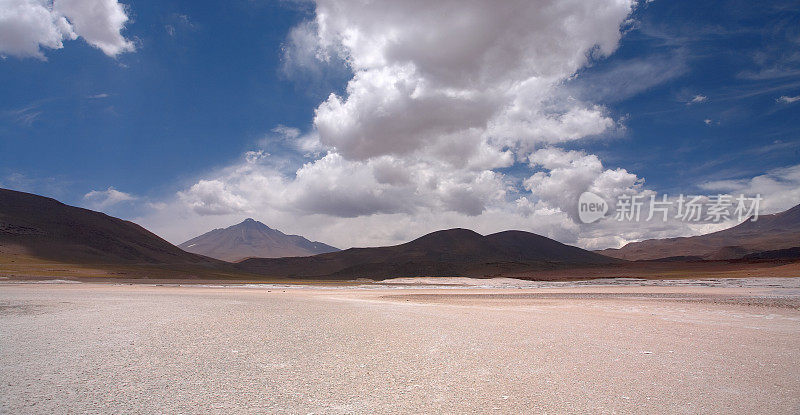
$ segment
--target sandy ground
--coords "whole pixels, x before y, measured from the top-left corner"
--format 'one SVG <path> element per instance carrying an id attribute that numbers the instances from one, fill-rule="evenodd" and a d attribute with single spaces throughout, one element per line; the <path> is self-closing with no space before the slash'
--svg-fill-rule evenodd
<path id="1" fill-rule="evenodd" d="M 800 284 L 798 279 L 641 282 L 628 280 L 537 285 L 509 280 L 437 280 L 432 287 L 405 280 L 348 287 L 224 286 L 169 286 L 0 282 L 0 413 L 649 413 L 729 413 L 800 414 Z"/>

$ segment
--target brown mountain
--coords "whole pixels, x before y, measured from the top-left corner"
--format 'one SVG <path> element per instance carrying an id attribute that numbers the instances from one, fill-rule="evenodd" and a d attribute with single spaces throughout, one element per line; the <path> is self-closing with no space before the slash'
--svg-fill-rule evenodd
<path id="1" fill-rule="evenodd" d="M 710 260 L 739 259 L 758 252 L 778 250 L 800 246 L 800 205 L 780 213 L 761 216 L 754 222 L 749 219 L 732 228 L 700 236 L 645 240 L 645 241 L 630 243 L 619 249 L 607 249 L 598 252 L 611 257 L 629 260 L 651 260 L 672 257 L 681 257 Z"/>
<path id="2" fill-rule="evenodd" d="M 336 279 L 369 278 L 381 279 L 404 276 L 511 276 L 521 278 L 554 280 L 627 276 L 650 278 L 680 275 L 787 276 L 796 275 L 798 252 L 796 236 L 798 208 L 776 215 L 769 215 L 754 223 L 745 223 L 729 231 L 756 244 L 757 253 L 747 255 L 738 261 L 710 262 L 684 262 L 693 255 L 679 259 L 669 250 L 670 261 L 627 262 L 568 246 L 538 235 L 519 231 L 508 231 L 485 236 L 463 229 L 438 231 L 402 245 L 373 248 L 361 248 L 306 257 L 280 258 L 254 258 L 233 264 L 183 251 L 136 224 L 89 210 L 69 206 L 52 199 L 0 188 L 0 276 L 20 279 L 61 278 L 96 280 L 100 277 L 132 281 L 193 281 L 200 279 L 235 281 L 280 278 Z M 767 251 L 762 246 L 776 246 L 781 239 L 793 247 Z M 741 250 L 725 244 L 722 249 L 739 254 Z"/>
<path id="3" fill-rule="evenodd" d="M 222 229 L 216 229 L 177 245 L 186 251 L 232 262 L 252 257 L 269 258 L 308 256 L 323 253 L 339 251 L 339 249 L 320 242 L 313 242 L 301 236 L 295 235 L 287 235 L 260 222 L 249 218 L 238 224 Z"/>
<path id="4" fill-rule="evenodd" d="M 238 263 L 246 271 L 273 277 L 308 278 L 328 278 L 347 279 L 360 277 L 378 279 L 407 276 L 466 276 L 481 277 L 536 270 L 560 269 L 570 267 L 617 263 L 617 260 L 555 241 L 539 235 L 521 231 L 507 231 L 484 236 L 468 229 L 450 229 L 431 233 L 410 242 L 395 246 L 368 248 L 353 248 L 338 252 L 295 258 L 251 258 Z"/>
<path id="5" fill-rule="evenodd" d="M 137 224 L 86 209 L 66 205 L 53 199 L 22 192 L 0 189 L 0 253 L 13 253 L 35 258 L 73 263 L 111 264 L 116 263 L 170 264 L 217 264 L 216 260 L 183 251 Z"/>

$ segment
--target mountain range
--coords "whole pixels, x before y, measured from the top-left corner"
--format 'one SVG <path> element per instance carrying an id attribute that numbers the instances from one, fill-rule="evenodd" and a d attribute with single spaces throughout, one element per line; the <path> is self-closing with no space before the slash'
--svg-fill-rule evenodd
<path id="1" fill-rule="evenodd" d="M 740 259 L 761 252 L 791 248 L 800 246 L 800 204 L 783 212 L 758 217 L 755 221 L 749 219 L 734 227 L 716 232 L 697 236 L 647 240 L 628 244 L 618 249 L 608 249 L 597 252 L 611 257 L 628 260 L 653 260 L 676 257 L 688 260 L 719 260 Z"/>
<path id="2" fill-rule="evenodd" d="M 53 199 L 17 191 L 0 189 L 0 275 L 49 275 L 73 268 L 109 271 L 102 275 L 128 275 L 132 278 L 194 279 L 198 278 L 247 280 L 262 279 L 325 279 L 348 280 L 359 278 L 383 279 L 406 276 L 514 276 L 522 278 L 572 279 L 586 277 L 642 276 L 648 277 L 713 275 L 796 275 L 800 250 L 800 206 L 707 235 L 636 242 L 619 249 L 591 252 L 525 231 L 505 231 L 484 236 L 468 229 L 452 229 L 433 232 L 406 243 L 393 246 L 348 249 L 337 252 L 335 248 L 294 235 L 286 235 L 251 219 L 225 229 L 218 229 L 186 242 L 186 248 L 232 260 L 248 258 L 234 263 L 182 250 L 135 223 L 90 210 L 66 205 Z M 272 258 L 254 257 L 270 249 L 272 255 L 296 255 L 291 257 Z M 312 255 L 315 249 L 335 251 Z M 56 263 L 65 264 L 63 269 L 54 267 Z"/>
<path id="3" fill-rule="evenodd" d="M 621 261 L 572 246 L 566 245 L 542 236 L 522 231 L 506 231 L 484 236 L 468 229 L 451 229 L 431 233 L 407 243 L 394 246 L 367 248 L 351 248 L 343 251 L 302 258 L 251 258 L 238 263 L 245 270 L 257 274 L 293 278 L 370 278 L 379 279 L 403 276 L 494 276 L 524 271 L 613 264 Z"/>
<path id="4" fill-rule="evenodd" d="M 240 223 L 223 229 L 216 229 L 182 243 L 177 246 L 186 251 L 230 262 L 236 262 L 246 258 L 254 257 L 267 258 L 309 256 L 324 253 L 340 251 L 339 249 L 323 243 L 309 240 L 301 236 L 285 234 L 258 221 L 249 218 Z"/>

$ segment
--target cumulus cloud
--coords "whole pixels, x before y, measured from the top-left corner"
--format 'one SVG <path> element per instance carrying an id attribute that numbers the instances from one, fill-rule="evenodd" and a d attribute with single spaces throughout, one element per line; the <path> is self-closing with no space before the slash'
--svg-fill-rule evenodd
<path id="1" fill-rule="evenodd" d="M 125 38 L 121 33 L 129 19 L 124 5 L 114 0 L 55 0 L 51 2 L 43 0 L 0 0 L 0 55 L 9 55 L 23 58 L 30 57 L 45 59 L 42 48 L 57 49 L 63 48 L 63 40 L 74 40 L 80 37 L 92 46 L 101 50 L 108 56 L 114 57 L 123 52 L 129 52 L 135 49 L 133 42 Z"/>
<path id="2" fill-rule="evenodd" d="M 187 190 L 178 193 L 179 199 L 197 213 L 203 215 L 220 215 L 243 211 L 249 205 L 245 199 L 229 190 L 228 185 L 219 180 L 201 180 L 193 185 Z"/>
<path id="3" fill-rule="evenodd" d="M 245 215 L 259 218 L 281 229 L 344 247 L 398 243 L 444 227 L 467 227 L 486 233 L 509 229 L 528 230 L 569 243 L 596 248 L 619 244 L 651 235 L 674 235 L 701 231 L 701 227 L 671 222 L 642 225 L 603 220 L 589 227 L 576 221 L 577 197 L 587 189 L 610 199 L 623 195 L 651 196 L 640 177 L 626 169 L 606 167 L 597 155 L 564 149 L 568 143 L 609 133 L 625 126 L 589 95 L 576 93 L 578 85 L 569 81 L 593 61 L 614 52 L 634 1 L 610 0 L 589 3 L 566 0 L 357 2 L 340 0 L 318 0 L 314 19 L 297 26 L 288 36 L 283 61 L 289 68 L 315 68 L 316 62 L 342 60 L 352 72 L 344 94 L 330 94 L 318 105 L 308 131 L 281 125 L 239 162 L 202 176 L 156 214 L 139 219 L 178 243 L 193 236 L 192 226 L 226 226 Z M 641 64 L 637 71 L 653 74 L 656 68 Z M 678 76 L 682 69 L 660 75 L 663 80 Z M 633 94 L 653 84 L 632 87 L 624 94 Z M 305 158 L 276 151 L 289 147 Z M 189 209 L 179 227 L 173 219 Z"/>
<path id="4" fill-rule="evenodd" d="M 459 161 L 477 156 L 483 142 L 489 142 L 499 147 L 564 141 L 600 133 L 614 124 L 599 107 L 574 100 L 552 102 L 553 89 L 587 63 L 591 57 L 602 57 L 614 51 L 621 35 L 619 27 L 631 11 L 634 2 L 613 0 L 595 4 L 555 0 L 494 2 L 468 1 L 363 3 L 350 1 L 320 0 L 317 4 L 315 50 L 336 50 L 345 56 L 355 75 L 348 84 L 345 98 L 332 94 L 317 110 L 314 122 L 322 143 L 336 149 L 347 159 L 360 160 L 383 155 L 405 155 L 437 148 L 454 136 L 474 136 L 461 145 Z"/>
<path id="5" fill-rule="evenodd" d="M 190 188 L 179 193 L 179 199 L 200 215 L 216 215 L 242 211 L 257 212 L 269 209 L 304 215 L 320 214 L 342 218 L 391 213 L 413 214 L 423 210 L 447 210 L 475 216 L 485 210 L 489 204 L 504 199 L 506 184 L 501 174 L 486 170 L 470 171 L 450 169 L 446 164 L 431 160 L 410 160 L 385 156 L 365 161 L 348 161 L 337 153 L 329 153 L 323 157 L 303 165 L 292 174 L 282 172 L 281 160 L 261 160 L 260 152 L 247 152 L 244 162 L 221 170 L 210 180 L 201 180 Z"/>
<path id="6" fill-rule="evenodd" d="M 566 151 L 556 148 L 546 148 L 537 151 L 530 155 L 529 159 L 532 167 L 540 167 L 547 171 L 539 171 L 524 181 L 524 186 L 546 206 L 557 209 L 568 214 L 573 218 L 577 218 L 577 200 L 581 193 L 589 191 L 601 196 L 610 201 L 623 194 L 637 194 L 642 191 L 643 180 L 624 169 L 605 169 L 597 156 L 577 151 Z"/>
<path id="7" fill-rule="evenodd" d="M 283 47 L 282 69 L 285 75 L 293 76 L 296 71 L 309 72 L 314 75 L 320 76 L 325 67 L 336 55 L 318 42 L 317 34 L 317 26 L 315 22 L 311 21 L 306 21 L 292 28 Z"/>
<path id="8" fill-rule="evenodd" d="M 538 171 L 525 180 L 521 190 L 511 178 L 490 170 L 456 171 L 445 165 L 386 156 L 365 161 L 351 162 L 334 152 L 305 164 L 294 174 L 284 173 L 268 158 L 258 163 L 241 162 L 210 174 L 145 216 L 135 219 L 176 243 L 187 240 L 198 232 L 235 223 L 246 217 L 255 217 L 283 231 L 300 234 L 341 247 L 382 245 L 403 242 L 438 229 L 464 226 L 486 234 L 507 229 L 526 230 L 591 249 L 618 247 L 635 240 L 701 234 L 736 225 L 735 219 L 718 223 L 684 221 L 670 214 L 666 222 L 659 219 L 638 222 L 616 221 L 613 212 L 616 200 L 623 195 L 639 197 L 644 204 L 643 219 L 651 197 L 663 197 L 644 186 L 642 179 L 624 169 L 606 167 L 596 155 L 550 147 L 532 152 L 529 164 Z M 759 193 L 764 197 L 763 212 L 770 213 L 790 207 L 800 199 L 800 165 L 748 179 L 703 183 L 699 189 L 711 195 L 721 193 L 753 195 Z M 585 190 L 602 196 L 613 207 L 607 218 L 590 225 L 581 224 L 575 217 L 577 198 Z M 673 204 L 678 195 L 669 195 Z"/>
<path id="9" fill-rule="evenodd" d="M 780 96 L 776 101 L 781 103 L 790 104 L 800 100 L 800 96 L 792 96 L 794 97 L 786 96 Z"/>
<path id="10" fill-rule="evenodd" d="M 119 191 L 113 187 L 109 187 L 105 190 L 93 190 L 84 195 L 84 200 L 93 208 L 102 210 L 122 203 L 137 200 L 137 197 L 125 192 Z"/>

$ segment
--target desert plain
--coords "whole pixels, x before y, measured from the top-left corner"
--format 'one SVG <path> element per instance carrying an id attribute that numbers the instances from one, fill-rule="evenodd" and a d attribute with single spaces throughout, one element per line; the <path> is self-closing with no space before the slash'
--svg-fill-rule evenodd
<path id="1" fill-rule="evenodd" d="M 511 279 L 416 279 L 324 285 L 241 284 L 136 284 L 72 282 L 62 280 L 0 281 L 0 413 L 657 413 L 739 413 L 800 414 L 800 278 L 742 278 L 663 280 L 613 279 L 576 282 L 534 282 Z"/>

